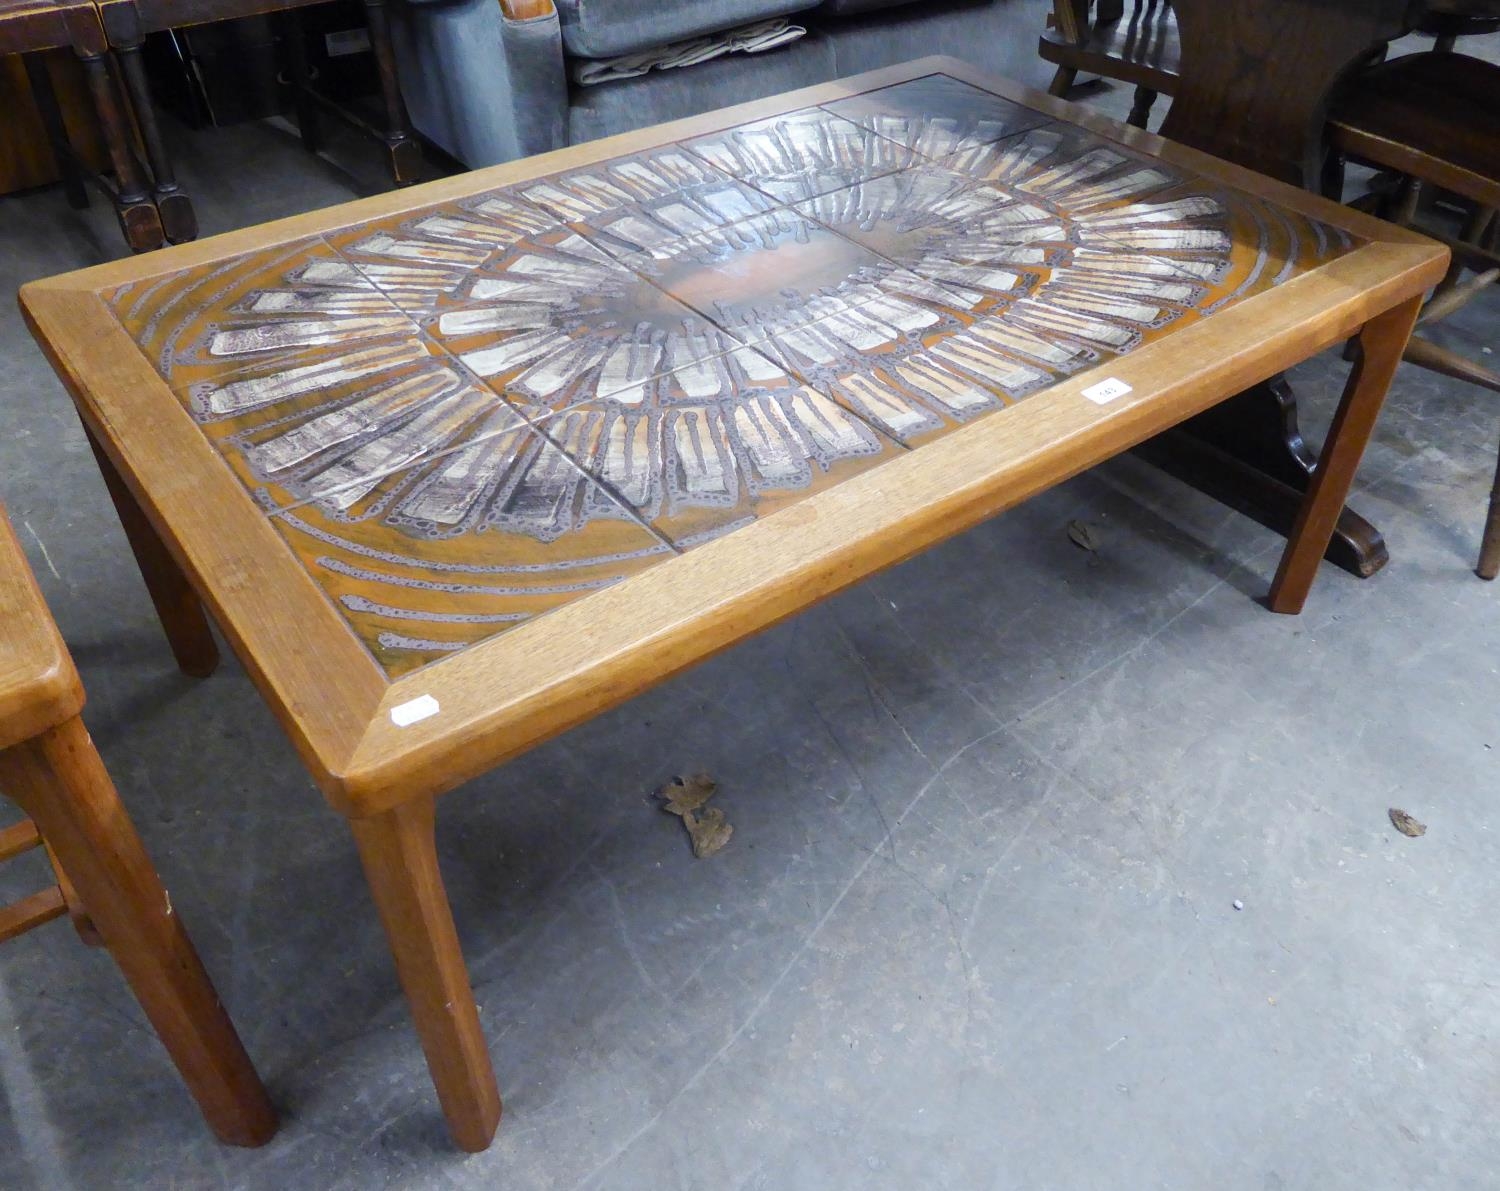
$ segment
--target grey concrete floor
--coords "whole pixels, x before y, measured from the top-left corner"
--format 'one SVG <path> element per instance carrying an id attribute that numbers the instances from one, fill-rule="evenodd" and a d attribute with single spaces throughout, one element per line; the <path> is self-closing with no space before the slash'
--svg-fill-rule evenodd
<path id="1" fill-rule="evenodd" d="M 1393 562 L 1366 582 L 1326 568 L 1302 617 L 1273 617 L 1257 603 L 1275 567 L 1278 539 L 1136 461 L 1121 458 L 833 600 L 475 782 L 444 800 L 439 844 L 508 1111 L 493 1149 L 475 1157 L 450 1150 L 351 844 L 235 661 L 201 683 L 175 673 L 67 399 L 12 310 L 0 317 L 0 490 L 86 679 L 94 736 L 281 1110 L 283 1131 L 262 1151 L 231 1151 L 212 1142 L 107 956 L 81 947 L 62 923 L 0 949 L 0 1187 L 989 1189 L 1490 1188 L 1500 1185 L 1500 916 L 1494 911 L 1500 867 L 1500 590 L 1472 576 L 1500 421 L 1486 393 L 1405 367 L 1399 375 L 1353 502 L 1385 531 Z M 358 184 L 265 125 L 180 137 L 185 174 L 208 231 L 325 205 L 381 183 L 373 157 Z M 48 191 L 0 202 L 0 290 L 121 251 L 102 210 L 81 218 Z M 709 770 L 736 835 L 723 854 L 700 862 L 649 795 L 674 774 Z M 1320 435 L 1346 366 L 1326 357 L 1294 374 L 1311 436 Z M 1499 343 L 1495 293 L 1440 332 L 1475 354 Z M 44 879 L 34 862 L 0 877 L 0 896 Z M 1070 519 L 1093 525 L 1102 545 L 1089 554 L 1067 540 Z M 1430 825 L 1419 840 L 1392 831 L 1392 805 Z"/>

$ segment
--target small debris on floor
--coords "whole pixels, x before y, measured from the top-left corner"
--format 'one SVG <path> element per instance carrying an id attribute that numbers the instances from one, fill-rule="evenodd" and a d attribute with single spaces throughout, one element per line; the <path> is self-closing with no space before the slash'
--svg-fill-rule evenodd
<path id="1" fill-rule="evenodd" d="M 682 818 L 691 840 L 695 857 L 701 859 L 708 858 L 721 850 L 729 842 L 734 828 L 726 821 L 723 811 L 717 808 L 704 808 L 708 800 L 716 791 L 718 784 L 706 773 L 699 773 L 685 780 L 679 776 L 655 792 L 663 803 L 662 809 Z"/>
<path id="2" fill-rule="evenodd" d="M 1239 899 L 1236 899 L 1232 902 L 1232 906 L 1235 911 L 1242 911 L 1244 907 L 1243 901 Z"/>
<path id="3" fill-rule="evenodd" d="M 1100 538 L 1094 529 L 1084 521 L 1075 519 L 1069 521 L 1066 527 L 1067 536 L 1073 543 L 1081 548 L 1090 552 L 1097 552 L 1101 544 Z"/>
<path id="4" fill-rule="evenodd" d="M 1394 827 L 1404 835 L 1415 838 L 1424 835 L 1427 829 L 1426 825 L 1419 821 L 1403 810 L 1396 808 L 1390 808 L 1388 812 L 1390 820 Z"/>

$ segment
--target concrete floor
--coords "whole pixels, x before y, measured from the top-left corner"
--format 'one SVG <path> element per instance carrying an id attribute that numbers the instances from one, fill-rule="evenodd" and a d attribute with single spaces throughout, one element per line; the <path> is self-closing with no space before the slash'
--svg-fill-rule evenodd
<path id="1" fill-rule="evenodd" d="M 959 1189 L 1493 1188 L 1500 1183 L 1500 916 L 1494 911 L 1500 858 L 1500 590 L 1472 576 L 1500 422 L 1486 393 L 1404 367 L 1353 502 L 1386 533 L 1392 564 L 1363 583 L 1326 567 L 1303 617 L 1274 617 L 1256 603 L 1275 567 L 1278 539 L 1130 458 L 1116 461 L 863 585 L 480 780 L 445 801 L 440 829 L 446 872 L 508 1110 L 493 1149 L 469 1158 L 450 1149 L 352 848 L 237 663 L 198 683 L 175 673 L 67 399 L 11 310 L 0 321 L 0 489 L 85 677 L 94 735 L 286 1120 L 266 1149 L 235 1152 L 212 1142 L 109 960 L 57 924 L 0 949 L 0 1187 Z M 361 188 L 271 127 L 183 136 L 183 168 L 208 230 L 339 202 Z M 119 253 L 103 211 L 80 218 L 51 191 L 0 201 L 0 289 Z M 649 795 L 671 775 L 709 770 L 736 834 L 724 853 L 702 862 Z M 1320 435 L 1345 366 L 1324 358 L 1295 373 L 1311 437 Z M 1439 332 L 1464 352 L 1496 345 L 1497 293 Z M 1397 805 L 1430 825 L 1419 840 L 1397 835 L 1386 816 Z M 31 859 L 0 877 L 0 896 L 43 879 Z M 1094 526 L 1102 545 L 1088 554 L 1065 535 L 1072 518 Z"/>

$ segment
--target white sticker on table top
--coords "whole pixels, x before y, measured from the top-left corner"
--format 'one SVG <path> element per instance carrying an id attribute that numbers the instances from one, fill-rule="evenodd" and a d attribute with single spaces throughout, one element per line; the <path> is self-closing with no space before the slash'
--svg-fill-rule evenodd
<path id="1" fill-rule="evenodd" d="M 396 726 L 405 727 L 434 715 L 440 710 L 439 702 L 429 694 L 425 694 L 391 708 L 390 716 Z"/>
<path id="2" fill-rule="evenodd" d="M 1103 405 L 1132 392 L 1132 387 L 1119 379 L 1109 378 L 1082 391 L 1082 395 L 1089 400 L 1097 404 Z"/>

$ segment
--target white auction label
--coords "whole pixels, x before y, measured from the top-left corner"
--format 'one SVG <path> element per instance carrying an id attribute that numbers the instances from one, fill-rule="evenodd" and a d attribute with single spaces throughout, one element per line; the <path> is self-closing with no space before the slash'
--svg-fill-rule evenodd
<path id="1" fill-rule="evenodd" d="M 1081 391 L 1084 397 L 1097 404 L 1103 405 L 1132 392 L 1132 387 L 1120 380 L 1114 378 L 1110 378 Z"/>
<path id="2" fill-rule="evenodd" d="M 391 708 L 390 714 L 392 721 L 399 727 L 405 727 L 436 714 L 440 709 L 438 701 L 428 693 Z"/>

